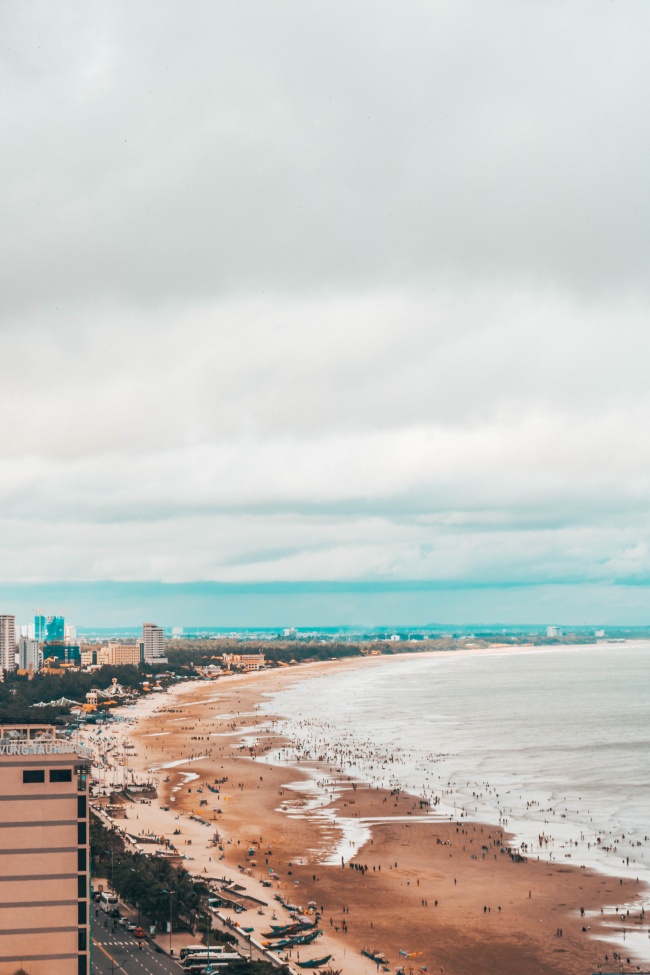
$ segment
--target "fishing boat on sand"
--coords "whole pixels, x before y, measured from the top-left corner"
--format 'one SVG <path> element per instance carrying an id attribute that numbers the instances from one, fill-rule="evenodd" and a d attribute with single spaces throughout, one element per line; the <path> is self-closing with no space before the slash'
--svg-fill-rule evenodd
<path id="1" fill-rule="evenodd" d="M 291 922 L 283 925 L 271 924 L 270 926 L 271 930 L 267 932 L 263 932 L 263 936 L 271 939 L 290 936 L 300 933 L 304 933 L 315 927 L 313 921 L 306 919 Z"/>
<path id="2" fill-rule="evenodd" d="M 303 962 L 296 962 L 297 966 L 301 968 L 308 969 L 313 969 L 318 968 L 331 960 L 332 955 L 327 955 L 320 958 L 315 959 L 311 959 Z"/>
<path id="3" fill-rule="evenodd" d="M 271 950 L 276 951 L 295 946 L 310 944 L 323 932 L 320 929 L 306 934 L 292 937 L 273 942 L 264 942 L 264 946 L 271 948 Z"/>
<path id="4" fill-rule="evenodd" d="M 374 949 L 370 950 L 370 949 L 365 948 L 361 950 L 361 954 L 370 959 L 379 965 L 386 966 L 388 965 L 388 960 L 385 954 Z"/>

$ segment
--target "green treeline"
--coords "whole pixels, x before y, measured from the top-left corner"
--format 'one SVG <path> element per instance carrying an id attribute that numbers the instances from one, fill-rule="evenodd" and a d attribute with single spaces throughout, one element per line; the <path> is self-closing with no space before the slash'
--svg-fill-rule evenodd
<path id="1" fill-rule="evenodd" d="M 177 929 L 180 917 L 188 925 L 196 913 L 200 911 L 201 899 L 208 895 L 209 891 L 206 885 L 195 881 L 186 870 L 172 866 L 166 859 L 129 852 L 118 832 L 106 828 L 98 817 L 91 813 L 90 831 L 91 867 L 93 876 L 105 877 L 111 886 L 121 898 L 136 908 L 142 915 L 161 928 L 170 919 L 170 891 L 175 891 L 171 898 L 173 925 Z"/>
<path id="2" fill-rule="evenodd" d="M 135 666 L 112 667 L 108 666 L 97 672 L 89 673 L 74 671 L 62 675 L 37 673 L 30 681 L 27 675 L 20 675 L 14 671 L 6 672 L 4 682 L 0 684 L 0 723 L 54 723 L 58 715 L 68 714 L 69 708 L 64 707 L 33 708 L 34 704 L 64 697 L 84 705 L 86 693 L 93 688 L 107 689 L 115 677 L 123 687 L 136 688 L 143 680 L 143 673 Z"/>

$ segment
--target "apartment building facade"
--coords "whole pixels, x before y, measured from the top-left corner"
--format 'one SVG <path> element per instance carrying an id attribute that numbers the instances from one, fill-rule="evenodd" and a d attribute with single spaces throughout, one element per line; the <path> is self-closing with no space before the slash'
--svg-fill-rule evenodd
<path id="1" fill-rule="evenodd" d="M 143 660 L 148 663 L 166 663 L 167 661 L 164 655 L 164 633 L 163 628 L 153 623 L 144 623 L 142 631 L 142 652 Z"/>
<path id="2" fill-rule="evenodd" d="M 34 975 L 90 975 L 89 893 L 89 789 L 91 753 L 70 741 L 56 738 L 53 726 L 0 725 L 0 975 L 13 975 L 22 968 Z"/>

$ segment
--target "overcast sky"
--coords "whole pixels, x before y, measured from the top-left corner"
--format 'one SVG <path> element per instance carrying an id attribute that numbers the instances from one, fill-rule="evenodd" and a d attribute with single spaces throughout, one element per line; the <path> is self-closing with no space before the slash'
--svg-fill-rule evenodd
<path id="1" fill-rule="evenodd" d="M 458 620 L 648 622 L 650 498 L 650 5 L 644 0 L 305 2 L 30 2 L 7 0 L 0 6 L 2 165 L 0 220 L 2 382 L 0 386 L 0 595 L 11 612 L 21 583 L 128 581 L 174 583 L 288 583 L 272 609 L 261 609 L 250 594 L 227 620 L 217 603 L 176 603 L 171 623 L 201 624 L 383 622 Z M 409 603 L 330 601 L 309 611 L 292 603 L 293 583 L 392 583 L 416 582 Z M 91 607 L 73 586 L 67 612 L 90 624 Z M 148 609 L 112 602 L 115 624 Z"/>

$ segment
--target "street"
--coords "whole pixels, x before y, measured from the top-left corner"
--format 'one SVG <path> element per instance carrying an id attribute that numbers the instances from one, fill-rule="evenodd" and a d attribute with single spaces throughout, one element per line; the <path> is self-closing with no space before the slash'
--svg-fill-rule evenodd
<path id="1" fill-rule="evenodd" d="M 99 918 L 93 916 L 91 924 L 92 942 L 92 975 L 112 975 L 116 973 L 132 975 L 178 975 L 182 971 L 177 961 L 170 958 L 165 954 L 156 950 L 156 943 L 145 939 L 142 950 L 138 946 L 138 942 L 126 929 L 118 926 L 114 932 L 111 921 L 105 929 L 104 924 L 104 915 L 101 911 Z"/>

